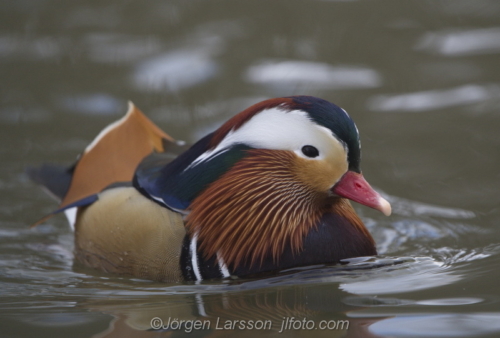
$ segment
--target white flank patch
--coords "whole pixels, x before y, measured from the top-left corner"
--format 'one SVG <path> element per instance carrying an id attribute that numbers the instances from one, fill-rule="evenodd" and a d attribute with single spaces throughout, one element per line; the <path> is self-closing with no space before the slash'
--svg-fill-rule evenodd
<path id="1" fill-rule="evenodd" d="M 77 207 L 72 207 L 74 208 L 71 208 L 64 210 L 65 216 L 67 217 L 69 224 L 70 227 L 74 232 L 75 228 L 76 219 L 77 211 Z"/>
<path id="2" fill-rule="evenodd" d="M 128 110 L 125 116 L 124 116 L 120 119 L 112 123 L 103 129 L 91 143 L 86 147 L 84 152 L 87 153 L 92 150 L 95 146 L 97 144 L 101 141 L 103 137 L 109 133 L 111 131 L 115 129 L 125 122 L 129 116 L 133 111 L 135 107 L 133 103 L 130 100 L 128 103 Z"/>
<path id="3" fill-rule="evenodd" d="M 331 148 L 331 142 L 341 143 L 334 136 L 331 130 L 325 127 L 319 125 L 310 119 L 307 113 L 301 110 L 295 110 L 289 111 L 281 107 L 262 110 L 235 131 L 231 130 L 215 149 L 206 152 L 199 156 L 186 170 L 193 166 L 205 161 L 237 144 L 245 144 L 254 148 L 280 150 L 287 150 L 295 152 L 298 156 L 313 160 L 322 160 Z M 314 158 L 310 158 L 304 155 L 301 150 L 304 145 L 310 145 L 316 147 L 319 151 L 319 156 Z"/>

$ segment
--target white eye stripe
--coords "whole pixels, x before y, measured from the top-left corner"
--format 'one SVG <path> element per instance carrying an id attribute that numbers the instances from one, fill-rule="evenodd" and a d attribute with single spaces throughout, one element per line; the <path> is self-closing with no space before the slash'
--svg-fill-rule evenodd
<path id="1" fill-rule="evenodd" d="M 279 107 L 266 109 L 257 114 L 235 131 L 231 130 L 215 149 L 206 152 L 199 156 L 187 169 L 209 159 L 236 144 L 245 144 L 254 148 L 284 150 L 294 151 L 298 156 L 310 159 L 323 159 L 324 155 L 331 146 L 331 141 L 341 143 L 332 133 L 328 128 L 319 125 L 312 121 L 306 112 L 299 110 L 287 111 Z M 311 145 L 317 148 L 320 155 L 314 158 L 311 158 L 304 155 L 301 150 L 304 145 Z"/>

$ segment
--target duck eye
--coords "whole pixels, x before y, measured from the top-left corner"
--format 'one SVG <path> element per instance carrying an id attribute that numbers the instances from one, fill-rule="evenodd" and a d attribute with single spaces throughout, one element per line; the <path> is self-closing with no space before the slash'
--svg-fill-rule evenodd
<path id="1" fill-rule="evenodd" d="M 302 147 L 302 151 L 305 156 L 312 158 L 319 156 L 319 152 L 318 149 L 313 146 L 309 145 L 306 145 Z"/>

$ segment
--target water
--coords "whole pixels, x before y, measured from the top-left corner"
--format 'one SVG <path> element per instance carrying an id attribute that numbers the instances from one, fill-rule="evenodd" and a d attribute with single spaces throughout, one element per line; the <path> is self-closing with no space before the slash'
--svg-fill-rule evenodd
<path id="1" fill-rule="evenodd" d="M 500 99 L 500 2 L 491 0 L 417 1 L 383 0 L 361 1 L 211 1 L 86 2 L 0 1 L 0 337 L 128 337 L 239 335 L 382 337 L 497 337 L 500 333 L 500 312 L 498 287 L 500 255 L 500 155 Z M 55 208 L 55 203 L 25 177 L 24 167 L 45 162 L 70 163 L 103 127 L 121 116 L 129 99 L 173 137 L 193 142 L 248 105 L 270 97 L 305 93 L 325 98 L 347 109 L 360 129 L 363 148 L 363 171 L 368 180 L 392 202 L 394 213 L 389 218 L 363 207 L 355 206 L 378 243 L 379 257 L 358 259 L 341 266 L 314 266 L 260 279 L 178 284 L 164 284 L 101 273 L 72 264 L 72 234 L 61 216 L 31 230 L 28 225 Z M 155 316 L 165 320 L 209 320 L 210 330 L 148 331 Z M 284 318 L 314 322 L 348 320 L 350 327 L 332 330 L 292 329 L 279 333 Z M 227 320 L 272 321 L 272 330 L 215 330 Z"/>

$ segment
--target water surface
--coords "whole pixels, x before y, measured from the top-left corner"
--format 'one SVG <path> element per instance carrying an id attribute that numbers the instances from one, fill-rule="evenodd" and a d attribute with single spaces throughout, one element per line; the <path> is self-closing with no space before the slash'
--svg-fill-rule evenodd
<path id="1" fill-rule="evenodd" d="M 500 256 L 500 135 L 500 2 L 493 0 L 413 1 L 388 0 L 330 1 L 173 1 L 123 2 L 107 0 L 98 3 L 18 0 L 0 2 L 0 335 L 7 337 L 132 337 L 238 335 L 381 337 L 497 337 L 500 333 L 500 312 L 498 287 Z M 73 264 L 73 235 L 61 216 L 31 230 L 28 226 L 57 205 L 24 175 L 25 166 L 49 162 L 70 164 L 102 128 L 123 114 L 130 99 L 171 136 L 191 142 L 210 132 L 235 113 L 265 98 L 295 94 L 316 95 L 341 105 L 352 115 L 361 133 L 364 175 L 394 206 L 391 218 L 358 205 L 354 206 L 374 236 L 380 255 L 374 258 L 355 259 L 343 266 L 317 266 L 288 271 L 266 278 L 178 284 L 165 284 L 104 274 Z M 283 317 L 314 321 L 349 320 L 348 330 L 290 330 L 279 334 Z M 151 331 L 151 318 L 210 321 L 211 330 Z M 272 330 L 215 330 L 217 320 L 272 320 Z"/>

